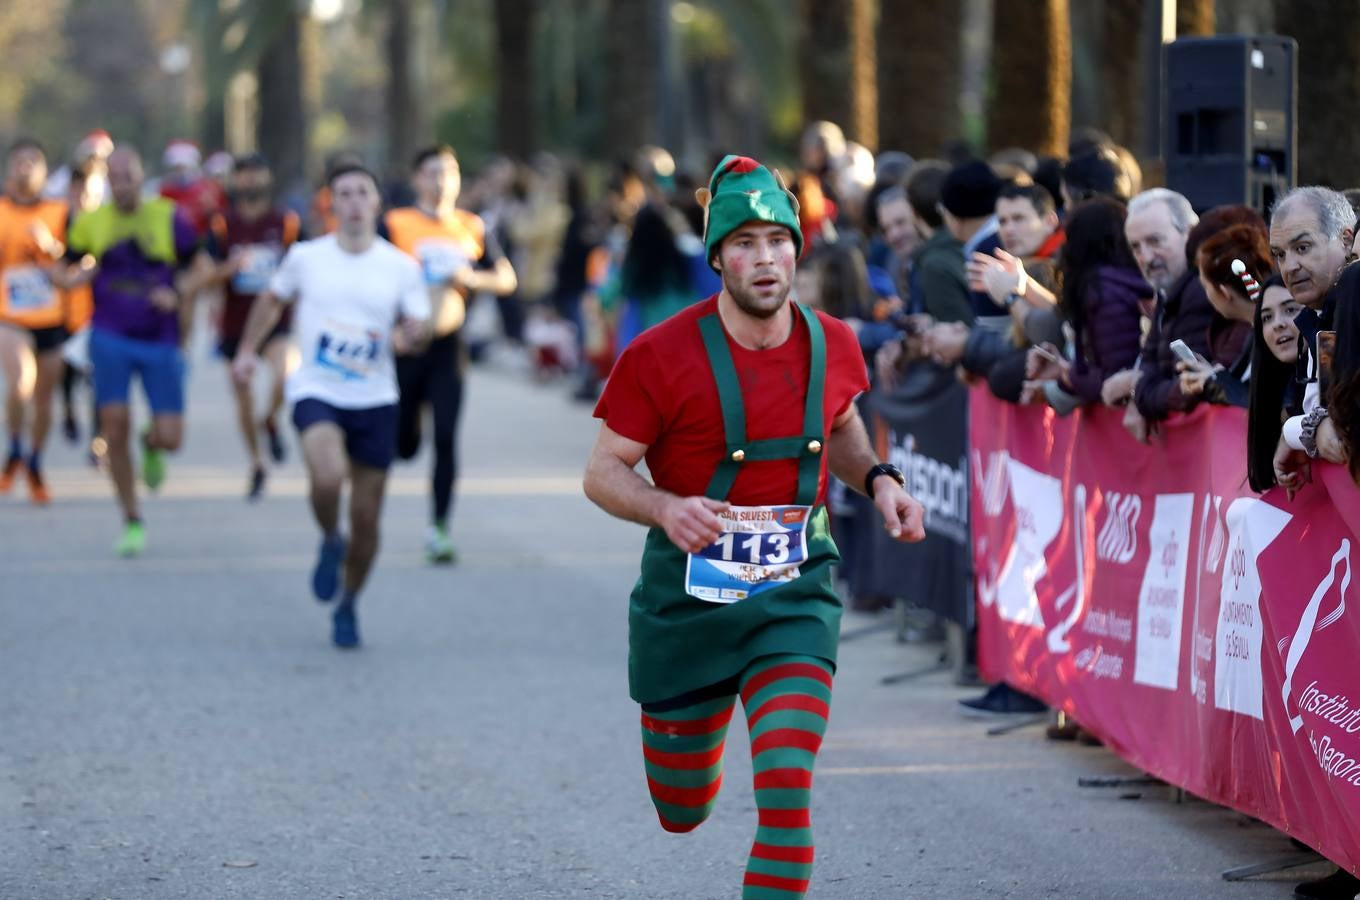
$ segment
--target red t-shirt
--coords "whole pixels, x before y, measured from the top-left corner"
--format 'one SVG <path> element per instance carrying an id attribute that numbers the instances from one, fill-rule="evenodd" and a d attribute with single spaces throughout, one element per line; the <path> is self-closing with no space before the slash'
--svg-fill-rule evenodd
<path id="1" fill-rule="evenodd" d="M 679 496 L 702 495 L 726 449 L 719 396 L 698 325 L 699 318 L 717 311 L 717 295 L 685 309 L 631 341 L 614 367 L 594 415 L 623 437 L 648 445 L 646 463 L 656 486 Z M 801 435 L 810 362 L 810 338 L 807 325 L 798 314 L 792 336 L 780 346 L 762 351 L 744 349 L 728 335 L 728 344 L 742 388 L 748 441 Z M 855 334 L 842 322 L 817 311 L 826 338 L 827 366 L 823 402 L 824 446 L 833 423 L 868 386 L 866 366 Z M 796 501 L 798 460 L 744 462 L 728 498 L 735 505 L 777 505 Z M 818 502 L 824 502 L 828 469 L 825 451 L 822 455 Z"/>

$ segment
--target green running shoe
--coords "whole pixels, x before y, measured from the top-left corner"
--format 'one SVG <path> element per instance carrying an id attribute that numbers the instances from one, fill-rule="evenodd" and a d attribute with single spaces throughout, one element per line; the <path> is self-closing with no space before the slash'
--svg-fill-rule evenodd
<path id="1" fill-rule="evenodd" d="M 141 555 L 145 551 L 146 539 L 144 527 L 141 522 L 128 522 L 122 535 L 115 546 L 115 551 L 118 556 L 124 558 L 134 558 Z"/>
<path id="2" fill-rule="evenodd" d="M 451 542 L 446 526 L 431 526 L 427 534 L 425 552 L 427 562 L 433 564 L 454 564 L 457 560 L 457 554 Z"/>
<path id="3" fill-rule="evenodd" d="M 152 448 L 146 445 L 144 434 L 143 445 L 142 468 L 142 478 L 148 489 L 154 492 L 163 484 L 166 476 L 166 468 L 164 456 L 164 451 L 158 448 Z"/>

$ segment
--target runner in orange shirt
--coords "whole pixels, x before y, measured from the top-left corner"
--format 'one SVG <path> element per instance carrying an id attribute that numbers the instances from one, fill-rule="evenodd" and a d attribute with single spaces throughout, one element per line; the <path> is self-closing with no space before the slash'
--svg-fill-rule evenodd
<path id="1" fill-rule="evenodd" d="M 424 149 L 414 158 L 412 182 L 417 198 L 416 206 L 391 210 L 383 219 L 382 235 L 420 263 L 431 301 L 433 338 L 423 351 L 397 356 L 396 369 L 400 392 L 397 454 L 406 461 L 416 456 L 421 442 L 421 421 L 425 404 L 432 408 L 434 461 L 432 476 L 432 517 L 425 548 L 427 561 L 443 565 L 457 561 L 448 530 L 457 466 L 457 428 L 463 393 L 463 350 L 459 332 L 464 322 L 466 298 L 482 290 L 502 297 L 513 293 L 517 286 L 516 273 L 477 215 L 455 207 L 461 186 L 461 175 L 455 152 L 445 144 Z"/>
<path id="2" fill-rule="evenodd" d="M 46 154 L 36 141 L 22 138 L 10 147 L 6 159 L 5 194 L 0 200 L 0 368 L 7 386 L 6 417 L 10 439 L 9 453 L 0 476 L 0 493 L 7 493 L 22 470 L 27 472 L 31 500 L 41 506 L 51 500 L 41 473 L 41 455 L 51 423 L 51 399 L 62 374 L 61 348 L 67 337 L 65 296 L 52 282 L 53 269 L 63 253 L 68 210 L 63 202 L 41 198 L 47 175 Z M 34 408 L 30 429 L 27 415 L 29 404 Z"/>

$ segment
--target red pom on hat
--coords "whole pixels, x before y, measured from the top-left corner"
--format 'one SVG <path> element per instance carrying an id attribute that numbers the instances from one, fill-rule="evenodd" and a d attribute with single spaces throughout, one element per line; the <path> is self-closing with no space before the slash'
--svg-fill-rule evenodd
<path id="1" fill-rule="evenodd" d="M 723 169 L 723 173 L 745 174 L 755 171 L 760 165 L 757 161 L 748 157 L 734 157 Z"/>

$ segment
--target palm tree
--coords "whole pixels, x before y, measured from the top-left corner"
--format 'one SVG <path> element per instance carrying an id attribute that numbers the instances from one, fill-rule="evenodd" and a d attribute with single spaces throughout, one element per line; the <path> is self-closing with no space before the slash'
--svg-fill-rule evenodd
<path id="1" fill-rule="evenodd" d="M 1066 155 L 1070 125 L 1071 47 L 1067 0 L 1008 0 L 994 6 L 993 94 L 988 110 L 988 142 L 992 147 L 1021 146 L 1042 154 Z"/>
<path id="2" fill-rule="evenodd" d="M 1212 36 L 1215 32 L 1215 0 L 1177 0 L 1177 12 L 1176 35 L 1181 36 Z"/>
<path id="3" fill-rule="evenodd" d="M 1102 102 L 1102 127 L 1117 142 L 1128 147 L 1140 147 L 1143 124 L 1144 79 L 1142 34 L 1143 18 L 1140 0 L 1112 0 L 1104 5 L 1101 11 L 1099 84 Z"/>
<path id="4" fill-rule="evenodd" d="M 661 57 L 661 41 L 667 24 L 660 18 L 666 11 L 662 4 L 649 0 L 608 0 L 605 20 L 604 67 L 609 77 L 605 93 L 605 116 L 604 131 L 606 151 L 610 156 L 626 158 L 642 145 L 655 141 L 658 133 L 658 111 L 661 99 L 660 82 L 655 69 L 655 61 Z"/>
<path id="5" fill-rule="evenodd" d="M 878 87 L 876 81 L 876 47 L 874 35 L 874 10 L 872 0 L 804 0 L 801 6 L 803 27 L 800 39 L 801 81 L 804 121 L 829 120 L 841 125 L 849 138 L 875 150 L 878 144 Z"/>
<path id="6" fill-rule="evenodd" d="M 962 4 L 955 2 L 922 3 L 917 0 L 880 0 L 878 59 L 878 140 L 882 148 L 906 151 L 918 156 L 940 156 L 947 144 L 959 138 L 961 131 L 960 98 L 962 83 Z"/>
<path id="7" fill-rule="evenodd" d="M 388 75 L 387 90 L 388 171 L 395 174 L 412 158 L 423 139 L 424 123 L 419 99 L 422 92 L 416 82 L 414 53 L 415 31 L 413 0 L 389 0 L 386 42 L 386 51 Z"/>
<path id="8" fill-rule="evenodd" d="M 500 0 L 494 6 L 498 50 L 497 59 L 498 100 L 496 109 L 498 146 L 501 151 L 522 160 L 528 159 L 537 149 L 538 140 L 534 99 L 537 82 L 535 77 L 536 59 L 533 40 L 539 9 L 539 0 Z"/>

